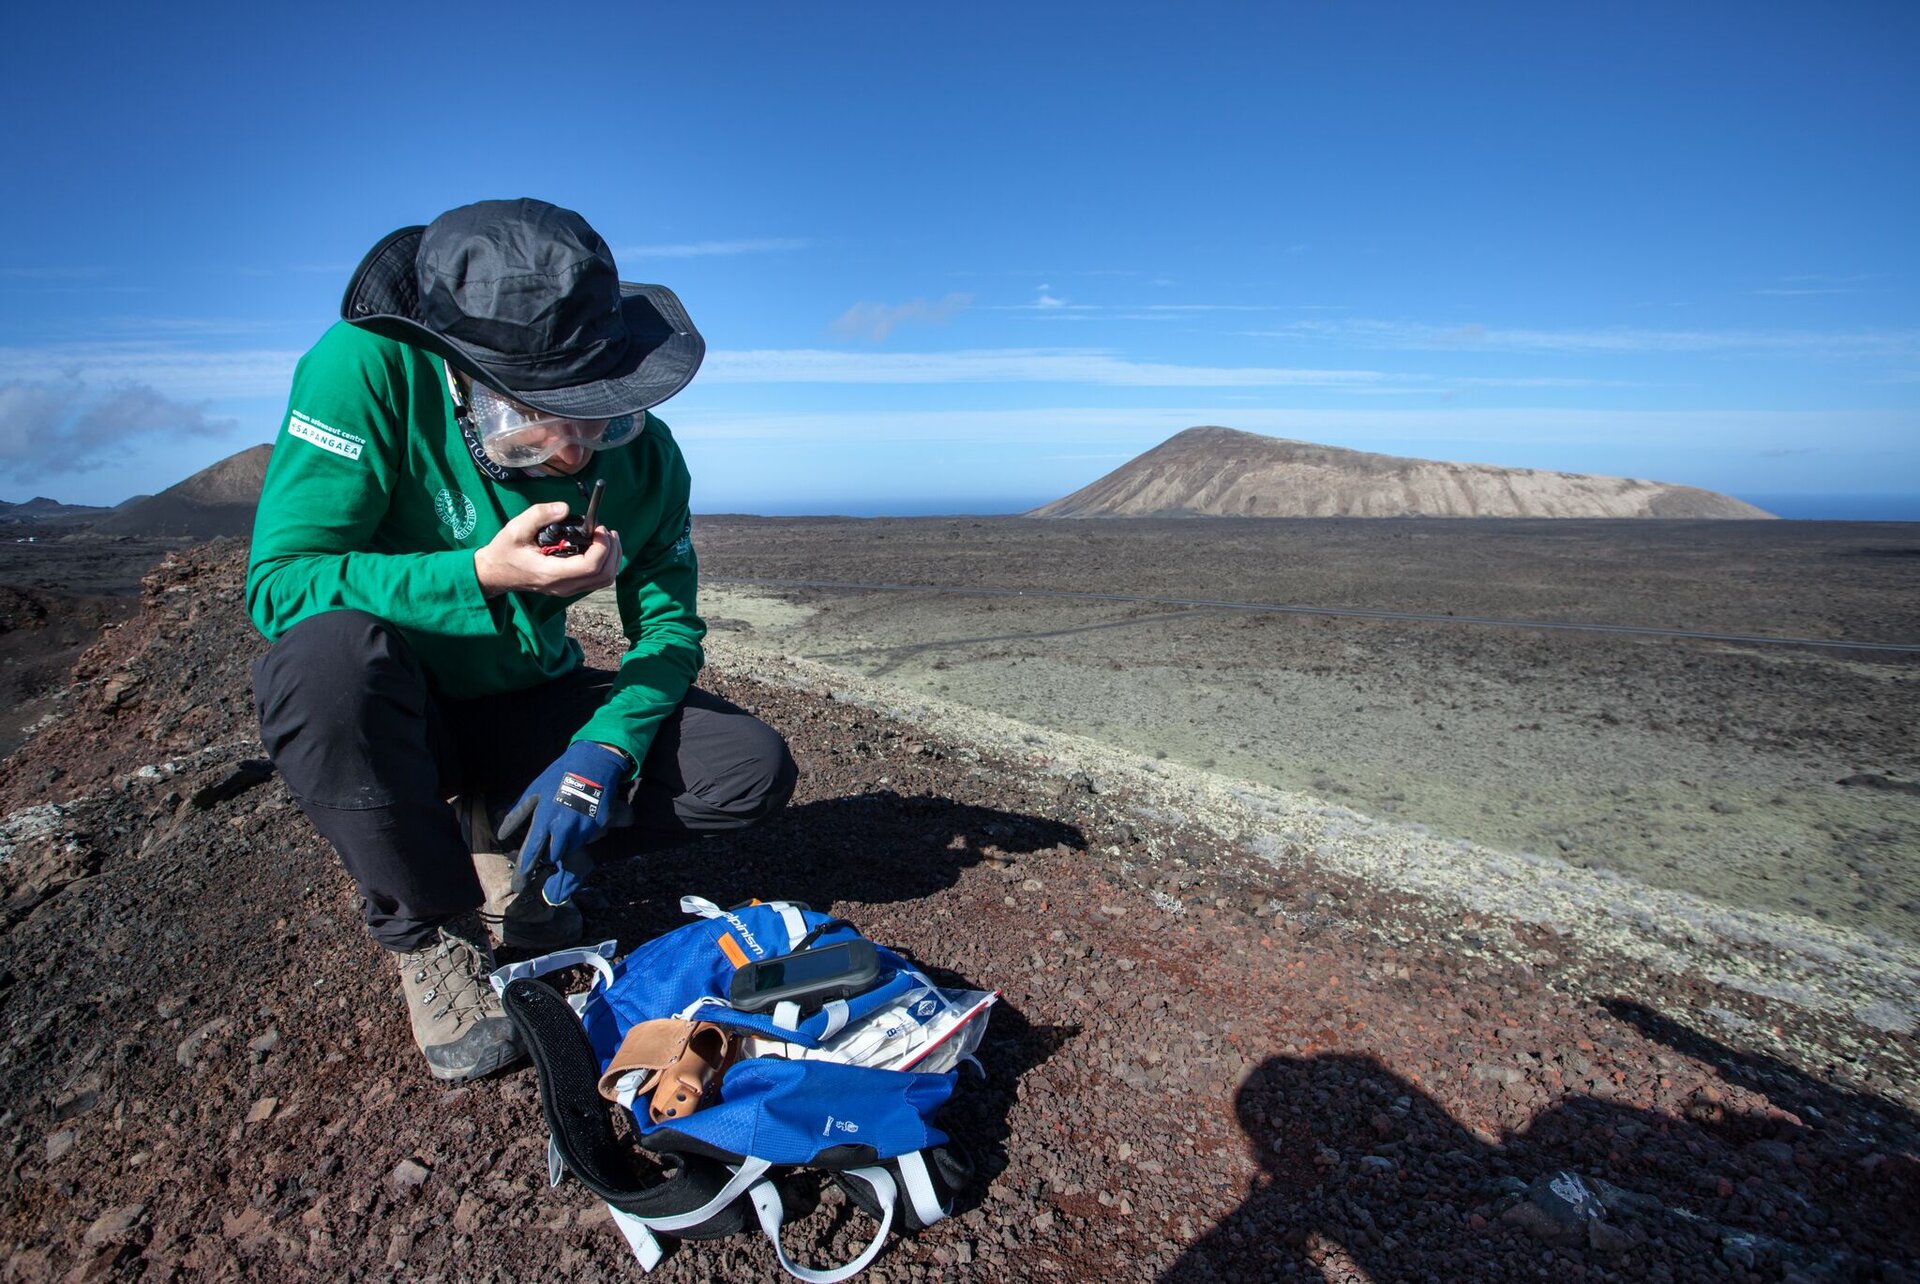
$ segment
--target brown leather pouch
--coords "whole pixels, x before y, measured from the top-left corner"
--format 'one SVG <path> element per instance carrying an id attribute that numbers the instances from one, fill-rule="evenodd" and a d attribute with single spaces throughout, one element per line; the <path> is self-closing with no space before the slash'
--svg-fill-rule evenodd
<path id="1" fill-rule="evenodd" d="M 617 1100 L 617 1082 L 631 1071 L 644 1071 L 635 1093 L 636 1098 L 651 1091 L 660 1080 L 660 1072 L 680 1062 L 685 1055 L 689 1039 L 698 1025 L 690 1020 L 668 1018 L 642 1022 L 630 1028 L 599 1082 L 599 1094 L 608 1101 Z"/>
<path id="2" fill-rule="evenodd" d="M 661 1071 L 649 1105 L 649 1116 L 653 1123 L 684 1117 L 698 1109 L 706 1096 L 720 1080 L 734 1052 L 734 1041 L 724 1028 L 708 1023 L 701 1023 L 693 1028 L 678 1059 Z"/>

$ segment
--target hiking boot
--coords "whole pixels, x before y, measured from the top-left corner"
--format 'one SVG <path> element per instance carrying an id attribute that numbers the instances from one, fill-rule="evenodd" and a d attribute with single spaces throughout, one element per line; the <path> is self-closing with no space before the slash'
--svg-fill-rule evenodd
<path id="1" fill-rule="evenodd" d="M 537 882 L 516 894 L 511 887 L 517 864 L 517 854 L 501 851 L 484 797 L 477 794 L 456 801 L 485 900 L 478 913 L 494 946 L 544 953 L 578 944 L 584 932 L 581 912 L 571 901 L 558 907 L 547 903 Z"/>
<path id="2" fill-rule="evenodd" d="M 465 1080 L 481 1078 L 518 1062 L 523 1056 L 511 1026 L 487 978 L 495 965 L 478 917 L 469 912 L 438 927 L 436 940 L 418 949 L 399 954 L 398 959 L 414 1037 L 436 1080 Z"/>

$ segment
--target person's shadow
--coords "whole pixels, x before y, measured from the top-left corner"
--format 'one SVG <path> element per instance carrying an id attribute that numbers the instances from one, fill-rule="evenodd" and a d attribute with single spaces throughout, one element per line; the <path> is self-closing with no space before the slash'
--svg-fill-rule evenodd
<path id="1" fill-rule="evenodd" d="M 1715 1062 L 1731 1080 L 1766 1095 L 1774 1110 L 1739 1114 L 1716 1100 L 1696 1096 L 1680 1117 L 1577 1096 L 1539 1113 L 1526 1128 L 1488 1143 L 1471 1133 L 1426 1094 L 1369 1056 L 1268 1057 L 1236 1094 L 1236 1112 L 1262 1168 L 1242 1204 L 1191 1246 L 1163 1276 L 1164 1281 L 1310 1279 L 1356 1267 L 1372 1283 L 1538 1278 L 1543 1267 L 1564 1278 L 1692 1278 L 1697 1273 L 1738 1279 L 1889 1280 L 1920 1278 L 1920 1165 L 1911 1156 L 1920 1121 L 1901 1105 L 1821 1083 L 1768 1057 L 1733 1050 L 1629 1000 L 1614 1000 L 1609 1010 L 1674 1049 Z M 1602 1231 L 1592 1231 L 1551 1188 L 1587 1192 L 1604 1207 Z"/>
<path id="2" fill-rule="evenodd" d="M 658 850 L 646 850 L 647 838 L 615 829 L 594 850 L 600 865 L 589 884 L 606 904 L 589 908 L 588 934 L 613 928 L 626 946 L 686 922 L 677 904 L 682 893 L 698 894 L 724 906 L 751 899 L 799 901 L 824 911 L 843 902 L 884 903 L 918 900 L 954 885 L 962 870 L 985 859 L 1009 859 L 1061 845 L 1083 851 L 1087 840 L 1077 827 L 1044 817 L 965 804 L 933 795 L 909 795 L 885 790 L 791 805 L 761 824 Z"/>

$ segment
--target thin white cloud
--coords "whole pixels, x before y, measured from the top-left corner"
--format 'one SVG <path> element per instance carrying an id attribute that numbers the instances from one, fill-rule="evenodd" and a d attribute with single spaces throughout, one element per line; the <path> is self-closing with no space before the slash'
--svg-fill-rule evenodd
<path id="1" fill-rule="evenodd" d="M 1417 391 L 1433 385 L 1425 377 L 1369 370 L 1195 366 L 1127 360 L 1100 349 L 1032 348 L 906 353 L 850 352 L 825 349 L 720 350 L 708 353 L 699 381 L 703 386 L 770 383 L 913 384 L 1008 382 L 1086 384 L 1128 387 L 1313 387 L 1362 391 Z M 145 385 L 171 397 L 225 399 L 285 396 L 300 350 L 203 351 L 180 344 L 130 341 L 0 348 L 0 381 L 63 379 L 99 387 L 123 384 Z"/>
<path id="2" fill-rule="evenodd" d="M 1478 387 L 1538 388 L 1636 387 L 1644 385 L 1626 381 L 1596 379 L 1581 377 L 1450 377 L 1443 380 L 1447 385 Z"/>
<path id="3" fill-rule="evenodd" d="M 1184 314 L 1325 311 L 1346 311 L 1351 305 L 1284 303 L 1242 304 L 1212 303 L 1157 303 L 1097 304 L 1071 303 L 1055 298 L 1051 302 L 985 305 L 980 310 L 1037 313 L 1043 320 L 1158 321 L 1177 319 Z M 1172 285 L 1171 281 L 1153 283 Z"/>
<path id="4" fill-rule="evenodd" d="M 1543 389 L 1645 386 L 1634 383 L 1585 377 L 1521 376 L 1446 376 L 1417 371 L 1304 367 L 1192 365 L 1133 360 L 1098 347 L 1040 347 L 936 352 L 868 352 L 815 349 L 714 350 L 707 355 L 698 386 L 782 384 L 902 385 L 1054 383 L 1111 387 L 1314 388 L 1358 396 L 1446 395 L 1462 389 Z M 0 381 L 65 380 L 97 388 L 138 384 L 170 398 L 218 401 L 285 398 L 300 351 L 275 349 L 201 350 L 184 341 L 131 341 L 0 347 Z M 966 296 L 952 296 L 938 304 L 869 305 L 851 310 L 835 326 L 848 337 L 882 338 L 901 323 L 939 320 L 962 307 Z M 181 319 L 176 329 L 184 335 L 225 333 L 226 323 Z M 165 318 L 127 319 L 163 329 Z"/>
<path id="5" fill-rule="evenodd" d="M 816 349 L 725 350 L 709 353 L 700 376 L 704 384 L 822 383 L 861 384 L 1068 383 L 1120 387 L 1309 387 L 1367 396 L 1406 396 L 1447 393 L 1464 388 L 1597 388 L 1642 387 L 1643 383 L 1576 376 L 1440 376 L 1422 372 L 1254 366 L 1203 366 L 1129 360 L 1099 348 L 1026 348 L 907 353 L 863 353 Z"/>
<path id="6" fill-rule="evenodd" d="M 93 388 L 132 384 L 148 387 L 171 398 L 218 399 L 285 396 L 301 351 L 290 350 L 203 351 L 172 343 L 128 341 L 62 344 L 34 347 L 0 346 L 0 382 L 58 380 L 83 383 Z"/>
<path id="7" fill-rule="evenodd" d="M 803 238 L 754 238 L 735 240 L 713 240 L 693 242 L 627 246 L 614 251 L 616 260 L 625 263 L 628 259 L 653 258 L 674 259 L 793 251 L 807 248 L 811 242 Z"/>
<path id="8" fill-rule="evenodd" d="M 1422 442 L 1479 448 L 1538 447 L 1544 443 L 1658 451 L 1684 444 L 1740 443 L 1747 451 L 1794 450 L 1817 440 L 1828 450 L 1912 452 L 1912 442 L 1920 439 L 1920 411 L 1772 411 L 1768 410 L 1618 411 L 1548 408 L 1282 409 L 1202 403 L 1180 407 L 1117 406 L 1000 408 L 987 415 L 976 410 L 783 412 L 702 411 L 673 419 L 675 436 L 685 444 L 762 440 L 828 443 L 1047 443 L 1056 447 L 1137 452 L 1189 426 L 1220 425 L 1262 434 L 1374 449 L 1417 450 Z"/>
<path id="9" fill-rule="evenodd" d="M 811 349 L 712 351 L 707 358 L 700 378 L 709 385 L 764 383 L 920 384 L 999 382 L 1069 383 L 1121 386 L 1199 387 L 1256 386 L 1361 387 L 1406 378 L 1377 371 L 1195 366 L 1130 361 L 1096 349 L 1004 349 L 911 353 L 858 353 Z"/>
<path id="10" fill-rule="evenodd" d="M 1105 310 L 1098 305 L 1070 303 L 1052 296 L 1044 296 L 1041 302 L 1013 305 L 994 305 L 991 310 L 1034 314 L 1038 319 L 1057 320 L 1091 320 L 1110 319 L 1103 314 Z"/>
<path id="11" fill-rule="evenodd" d="M 857 302 L 828 327 L 837 337 L 882 341 L 895 329 L 904 325 L 923 324 L 942 324 L 972 304 L 973 295 L 952 292 L 936 304 L 919 297 L 901 305 L 888 305 L 875 302 Z"/>
<path id="12" fill-rule="evenodd" d="M 94 266 L 67 266 L 63 267 L 0 267 L 0 279 L 30 281 L 68 281 L 97 279 L 106 276 L 108 272 L 107 268 Z"/>
<path id="13" fill-rule="evenodd" d="M 1056 297 L 1051 293 L 1051 285 L 1042 284 L 1037 287 L 1037 298 L 1031 306 L 1041 310 L 1058 309 L 1067 306 L 1067 300 Z"/>
<path id="14" fill-rule="evenodd" d="M 1582 330 L 1499 329 L 1474 323 L 1453 326 L 1397 321 L 1352 319 L 1336 321 L 1302 320 L 1273 330 L 1250 332 L 1260 337 L 1346 341 L 1373 347 L 1411 349 L 1449 348 L 1519 352 L 1612 354 L 1653 353 L 1707 353 L 1794 354 L 1818 356 L 1867 356 L 1904 354 L 1920 351 L 1920 330 L 1871 330 L 1846 332 L 1725 330 L 1661 330 L 1625 327 Z"/>
<path id="15" fill-rule="evenodd" d="M 1126 305 L 1110 309 L 1086 305 L 1075 305 L 1081 310 L 1071 313 L 1049 313 L 1040 319 L 1051 320 L 1143 321 L 1148 322 L 1176 321 L 1203 314 L 1218 313 L 1263 313 L 1322 310 L 1340 310 L 1342 305 L 1189 303 Z"/>
<path id="16" fill-rule="evenodd" d="M 1135 313 L 1111 312 L 1088 305 L 1072 305 L 1068 308 L 1037 312 L 1033 319 L 1047 323 L 1060 322 L 1086 323 L 1116 321 L 1136 321 L 1160 323 L 1175 322 L 1184 319 L 1180 314 L 1169 312 L 1152 313 L 1142 312 Z M 1005 310 L 1024 311 L 1036 311 L 1029 306 Z"/>
<path id="17" fill-rule="evenodd" d="M 258 333 L 288 329 L 286 322 L 260 318 L 159 316 L 155 315 L 118 315 L 102 318 L 97 328 L 106 327 L 125 332 L 154 334 L 220 336 Z"/>

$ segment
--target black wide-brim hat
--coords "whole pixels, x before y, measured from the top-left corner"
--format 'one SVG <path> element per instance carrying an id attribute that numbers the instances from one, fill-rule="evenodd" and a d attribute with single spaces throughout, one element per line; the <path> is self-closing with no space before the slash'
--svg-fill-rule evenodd
<path id="1" fill-rule="evenodd" d="M 704 359 L 705 344 L 676 295 L 664 286 L 620 281 L 608 246 L 578 214 L 543 202 L 524 200 L 479 202 L 447 212 L 428 225 L 402 228 L 378 242 L 355 270 L 343 298 L 342 317 L 356 326 L 434 352 L 471 377 L 539 410 L 570 418 L 598 419 L 638 412 L 666 401 L 689 383 Z"/>

